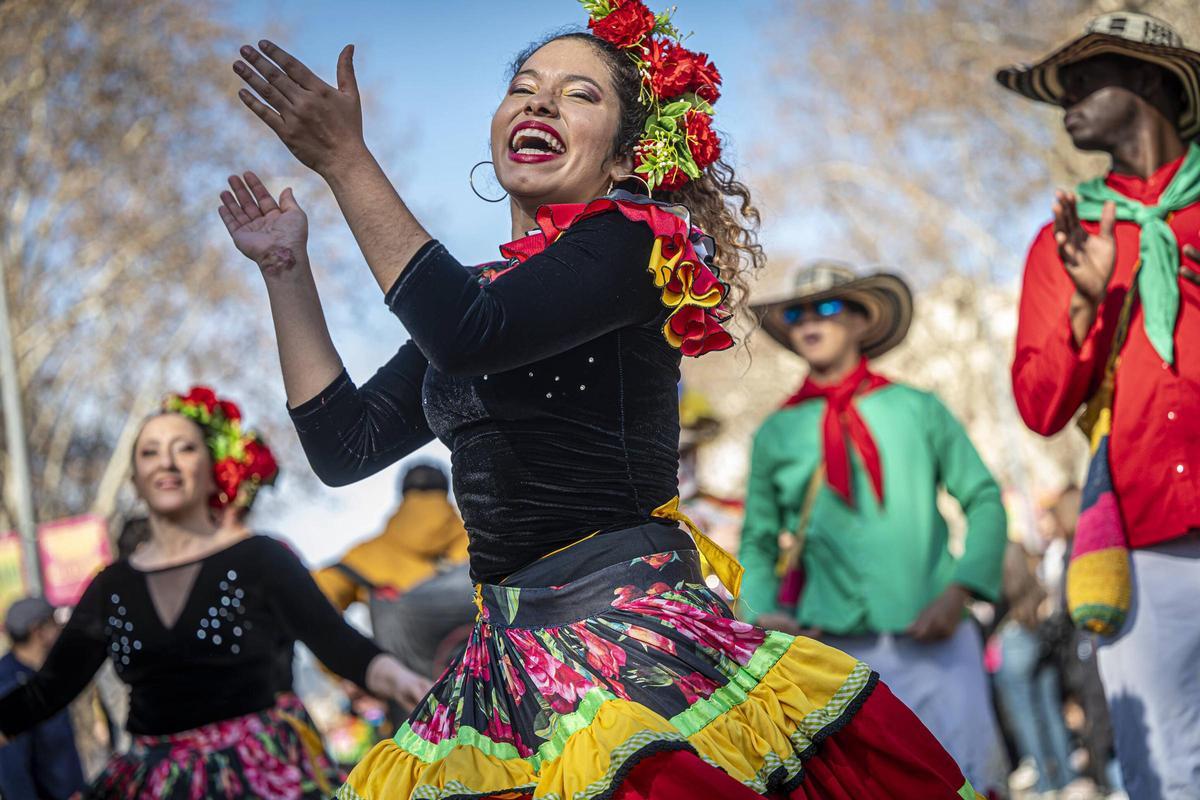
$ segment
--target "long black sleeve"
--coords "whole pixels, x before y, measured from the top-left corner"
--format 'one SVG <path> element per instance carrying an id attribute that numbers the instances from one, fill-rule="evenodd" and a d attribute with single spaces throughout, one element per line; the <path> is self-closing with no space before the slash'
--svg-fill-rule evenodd
<path id="1" fill-rule="evenodd" d="M 386 297 L 388 303 L 435 369 L 448 375 L 475 376 L 514 369 L 564 352 L 621 328 L 645 323 L 665 312 L 647 269 L 654 235 L 649 227 L 613 211 L 579 221 L 544 250 L 484 287 L 475 276 L 454 259 L 439 242 L 429 242 L 418 252 Z"/>
<path id="2" fill-rule="evenodd" d="M 654 229 L 618 210 L 573 221 L 557 239 L 520 263 L 507 265 L 486 282 L 477 270 L 466 269 L 435 241 L 419 249 L 385 299 L 413 340 L 396 358 L 409 366 L 384 369 L 360 392 L 343 375 L 321 396 L 293 411 L 303 444 L 317 474 L 328 483 L 343 485 L 375 472 L 428 439 L 414 436 L 417 416 L 451 451 L 455 497 L 471 539 L 471 570 L 475 580 L 497 582 L 520 567 L 589 533 L 643 524 L 654 509 L 677 494 L 678 446 L 677 398 L 681 353 L 664 335 L 662 327 L 669 313 L 650 268 Z M 390 400 L 362 400 L 369 391 Z"/>
<path id="3" fill-rule="evenodd" d="M 46 720 L 64 708 L 81 693 L 106 659 L 106 643 L 104 638 L 102 574 L 91 582 L 40 670 L 27 682 L 0 698 L 0 732 L 10 739 Z"/>
<path id="4" fill-rule="evenodd" d="M 293 553 L 280 543 L 263 537 L 271 546 L 264 548 L 267 555 L 262 571 L 277 612 L 292 636 L 305 644 L 323 664 L 335 673 L 365 688 L 366 671 L 371 661 L 383 651 L 373 642 L 349 625 L 316 584 L 308 570 Z"/>
<path id="5" fill-rule="evenodd" d="M 344 370 L 321 394 L 289 411 L 310 465 L 321 480 L 332 487 L 346 485 L 378 472 L 431 441 L 433 437 L 426 420 L 421 401 L 422 384 L 429 362 L 412 341 L 401 346 L 396 354 L 361 387 L 356 387 Z"/>

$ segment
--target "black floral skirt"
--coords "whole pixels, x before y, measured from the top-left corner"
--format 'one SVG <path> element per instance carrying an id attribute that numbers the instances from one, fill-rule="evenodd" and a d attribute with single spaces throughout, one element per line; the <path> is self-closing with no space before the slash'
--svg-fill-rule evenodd
<path id="1" fill-rule="evenodd" d="M 83 797 L 93 800 L 238 800 L 245 798 L 262 798 L 266 800 L 315 800 L 328 797 L 344 777 L 327 756 L 321 739 L 307 711 L 295 694 L 281 694 L 273 708 L 170 735 L 135 736 L 129 751 L 114 757 Z"/>

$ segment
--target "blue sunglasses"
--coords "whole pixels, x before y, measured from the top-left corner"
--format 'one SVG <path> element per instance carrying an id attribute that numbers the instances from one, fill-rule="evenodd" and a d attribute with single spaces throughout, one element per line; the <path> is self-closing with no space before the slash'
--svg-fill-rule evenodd
<path id="1" fill-rule="evenodd" d="M 800 304 L 787 307 L 782 314 L 784 321 L 789 325 L 796 325 L 812 314 L 819 319 L 829 319 L 842 313 L 846 308 L 846 303 L 839 299 L 831 299 L 808 305 Z"/>

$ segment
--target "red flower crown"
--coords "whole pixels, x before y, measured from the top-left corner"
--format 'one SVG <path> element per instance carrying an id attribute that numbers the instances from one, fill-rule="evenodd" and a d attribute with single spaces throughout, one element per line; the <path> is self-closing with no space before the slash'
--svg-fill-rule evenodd
<path id="1" fill-rule="evenodd" d="M 242 429 L 240 410 L 233 402 L 218 398 L 211 388 L 194 385 L 186 395 L 171 394 L 164 400 L 163 410 L 178 413 L 196 422 L 204 431 L 206 444 L 213 459 L 217 492 L 212 499 L 212 505 L 219 509 L 231 504 L 241 508 L 250 508 L 260 488 L 265 485 L 272 485 L 278 474 L 278 465 L 271 451 L 256 433 Z"/>
<path id="2" fill-rule="evenodd" d="M 699 176 L 721 156 L 721 141 L 712 127 L 713 104 L 720 96 L 721 75 L 705 54 L 693 52 L 682 46 L 679 30 L 670 22 L 673 9 L 656 15 L 639 0 L 579 0 L 589 14 L 588 26 L 595 36 L 626 52 L 634 62 L 643 80 L 640 101 L 650 109 L 642 137 L 635 147 L 635 173 L 644 177 L 650 189 L 676 190 Z"/>

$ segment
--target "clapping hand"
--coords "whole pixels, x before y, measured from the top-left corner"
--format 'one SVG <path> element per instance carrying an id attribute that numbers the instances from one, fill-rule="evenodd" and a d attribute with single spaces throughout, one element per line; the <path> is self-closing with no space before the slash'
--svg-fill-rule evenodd
<path id="1" fill-rule="evenodd" d="M 1063 265 L 1075 286 L 1077 295 L 1094 307 L 1098 307 L 1105 297 L 1115 264 L 1115 248 L 1114 228 L 1116 217 L 1116 207 L 1112 201 L 1106 202 L 1103 208 L 1097 234 L 1089 234 L 1083 227 L 1078 216 L 1075 194 L 1058 190 L 1053 208 L 1054 216 L 1054 236 Z"/>
<path id="2" fill-rule="evenodd" d="M 324 82 L 296 58 L 267 40 L 261 40 L 258 50 L 246 44 L 240 51 L 245 61 L 234 62 L 233 69 L 254 91 L 240 90 L 239 97 L 264 123 L 274 131 L 299 161 L 325 177 L 340 165 L 367 152 L 363 140 L 361 102 L 353 66 L 353 44 L 343 48 L 338 59 L 336 88 Z"/>
<path id="3" fill-rule="evenodd" d="M 252 172 L 247 172 L 242 176 L 231 176 L 228 181 L 232 190 L 221 192 L 222 205 L 218 211 L 237 249 L 244 255 L 258 264 L 266 276 L 276 276 L 291 269 L 302 259 L 306 258 L 307 217 L 296 201 L 290 188 L 284 189 L 277 202 L 259 178 Z"/>

